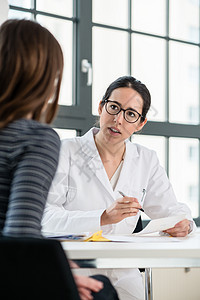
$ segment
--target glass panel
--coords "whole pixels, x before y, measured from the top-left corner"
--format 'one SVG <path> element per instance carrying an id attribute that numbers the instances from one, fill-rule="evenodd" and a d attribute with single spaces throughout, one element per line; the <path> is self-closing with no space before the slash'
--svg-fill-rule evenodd
<path id="1" fill-rule="evenodd" d="M 165 4 L 165 0 L 132 0 L 132 29 L 134 30 L 147 32 L 155 34 L 164 35 L 166 31 L 165 27 L 166 21 Z"/>
<path id="2" fill-rule="evenodd" d="M 169 89 L 170 111 L 170 116 L 169 118 L 170 122 L 178 123 L 197 124 L 199 121 L 199 51 L 198 47 L 175 42 L 170 42 L 169 82 Z"/>
<path id="3" fill-rule="evenodd" d="M 93 108 L 93 114 L 98 114 L 98 104 L 102 98 L 109 84 L 121 76 L 128 74 L 128 34 L 125 32 L 114 30 L 100 28 L 94 27 L 93 30 L 92 48 L 93 58 L 93 87 L 92 91 L 93 101 L 92 100 Z"/>
<path id="4" fill-rule="evenodd" d="M 8 19 L 8 15 L 9 7 L 7 0 L 0 0 L 0 25 Z"/>
<path id="5" fill-rule="evenodd" d="M 151 95 L 152 103 L 151 108 L 147 116 L 149 120 L 164 121 L 165 117 L 165 71 L 165 40 L 160 39 L 136 34 L 132 34 L 132 75 L 145 84 L 149 90 Z"/>
<path id="6" fill-rule="evenodd" d="M 76 130 L 63 129 L 59 128 L 53 128 L 58 134 L 61 140 L 63 139 L 76 137 L 77 133 L 76 135 Z"/>
<path id="7" fill-rule="evenodd" d="M 30 13 L 25 12 L 16 10 L 9 9 L 8 15 L 8 19 L 16 19 L 14 18 L 21 19 L 29 19 L 29 20 L 33 19 L 33 15 Z"/>
<path id="8" fill-rule="evenodd" d="M 136 143 L 144 146 L 152 150 L 156 151 L 160 164 L 164 169 L 165 167 L 165 138 L 160 136 L 150 136 L 137 134 L 133 134 L 135 135 L 132 135 L 131 140 L 134 143 Z M 150 219 L 144 212 L 142 215 L 141 213 L 142 220 L 148 220 Z"/>
<path id="9" fill-rule="evenodd" d="M 33 0 L 8 0 L 9 5 L 18 6 L 18 7 L 29 8 L 27 9 L 33 8 Z"/>
<path id="10" fill-rule="evenodd" d="M 170 27 L 170 37 L 186 40 L 198 43 L 199 41 L 199 1 L 177 0 L 172 0 L 174 1 L 170 1 L 170 23 L 169 21 Z"/>
<path id="11" fill-rule="evenodd" d="M 93 22 L 98 23 L 110 25 L 120 27 L 127 28 L 128 26 L 128 1 L 126 0 L 114 0 L 114 4 L 112 0 L 93 0 L 92 3 L 93 13 L 92 11 L 93 18 Z"/>
<path id="12" fill-rule="evenodd" d="M 73 15 L 73 4 L 72 0 L 59 0 L 59 2 L 54 0 L 48 0 L 48 2 L 47 4 L 47 0 L 37 0 L 36 5 L 37 10 L 46 12 L 58 15 L 64 15 L 62 16 L 72 17 Z"/>
<path id="13" fill-rule="evenodd" d="M 165 138 L 160 136 L 152 136 L 146 135 L 134 134 L 133 136 L 132 134 L 131 140 L 132 142 L 137 143 L 146 147 L 152 150 L 156 151 L 160 164 L 164 169 L 165 167 Z"/>
<path id="14" fill-rule="evenodd" d="M 62 48 L 64 56 L 64 70 L 62 83 L 61 88 L 59 104 L 66 105 L 72 105 L 72 22 L 70 21 L 63 20 L 49 17 L 45 16 L 37 15 L 37 21 L 50 30 L 52 33 L 58 40 Z"/>
<path id="15" fill-rule="evenodd" d="M 169 176 L 178 200 L 178 201 L 186 203 L 191 208 L 193 218 L 198 217 L 199 213 L 199 203 L 198 199 L 199 189 L 199 142 L 197 139 L 175 138 L 169 138 Z"/>

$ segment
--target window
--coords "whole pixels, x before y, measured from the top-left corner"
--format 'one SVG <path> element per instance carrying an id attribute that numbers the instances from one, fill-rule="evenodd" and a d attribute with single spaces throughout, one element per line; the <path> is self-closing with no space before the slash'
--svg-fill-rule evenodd
<path id="1" fill-rule="evenodd" d="M 188 110 L 191 105 L 195 106 L 199 109 L 199 73 L 197 74 L 191 72 L 191 67 L 199 70 L 199 65 L 198 61 L 199 53 L 199 47 L 182 43 L 171 41 L 169 45 L 170 56 L 169 61 L 169 88 L 170 122 L 178 123 L 193 124 L 195 121 L 188 118 Z M 195 79 L 195 75 L 197 75 L 197 79 Z M 180 63 L 184 61 L 184 64 Z"/>
<path id="2" fill-rule="evenodd" d="M 71 105 L 73 101 L 72 92 L 72 52 L 72 48 L 73 42 L 72 38 L 73 34 L 72 3 L 72 0 L 60 0 L 58 6 L 54 0 L 48 1 L 48 6 L 45 0 L 36 1 L 26 0 L 17 1 L 19 0 L 10 0 L 9 2 L 11 6 L 9 13 L 9 18 L 20 18 L 35 19 L 42 25 L 48 28 L 54 35 L 58 40 L 62 47 L 64 55 L 65 66 L 64 66 L 62 86 L 61 87 L 60 104 L 67 105 Z M 21 12 L 20 6 L 22 10 Z"/>
<path id="3" fill-rule="evenodd" d="M 158 157 L 160 163 L 163 168 L 166 168 L 166 140 L 164 137 L 160 136 L 152 136 L 140 134 L 134 134 L 131 139 L 132 142 L 137 143 L 155 151 Z"/>
<path id="4" fill-rule="evenodd" d="M 72 138 L 76 136 L 77 134 L 75 130 L 71 130 L 59 128 L 54 128 L 54 129 L 58 134 L 61 140 L 68 138 Z"/>
<path id="5" fill-rule="evenodd" d="M 200 0 L 59 0 L 49 0 L 47 6 L 45 0 L 9 0 L 10 8 L 9 17 L 35 19 L 49 28 L 61 43 L 65 58 L 65 67 L 59 113 L 52 127 L 61 129 L 70 130 L 69 134 L 82 135 L 97 122 L 97 107 L 108 85 L 119 76 L 130 74 L 144 82 L 150 90 L 152 97 L 152 105 L 148 115 L 148 122 L 143 129 L 141 134 L 132 136 L 132 141 L 156 150 L 162 166 L 166 169 L 179 201 L 184 201 L 190 205 L 196 221 L 200 226 L 199 164 L 199 141 L 200 137 L 199 110 L 199 67 L 200 47 L 199 40 Z M 93 72 L 93 84 L 88 83 L 88 74 L 81 71 L 81 67 L 83 59 L 87 59 L 92 66 Z M 185 171 L 179 173 L 180 169 Z"/>
<path id="6" fill-rule="evenodd" d="M 190 202 L 193 203 L 191 202 L 196 202 L 197 204 L 198 192 L 198 187 L 196 186 L 190 185 L 188 188 L 189 196 L 188 194 Z M 197 207 L 196 210 L 197 212 Z"/>
<path id="7" fill-rule="evenodd" d="M 198 158 L 199 152 L 198 146 L 197 142 L 195 146 L 195 144 L 191 145 L 189 145 L 188 152 L 188 157 L 191 162 L 196 162 L 194 163 L 198 164 Z"/>
<path id="8" fill-rule="evenodd" d="M 198 196 L 199 170 L 199 142 L 197 139 L 177 138 L 169 138 L 169 177 L 173 185 L 175 193 L 179 201 L 186 203 L 189 205 L 192 212 L 193 217 L 198 217 L 199 204 L 198 203 Z M 196 187 L 196 196 L 191 197 L 191 194 L 188 195 L 188 191 L 192 185 Z M 190 149 L 190 157 L 188 157 L 188 149 Z"/>

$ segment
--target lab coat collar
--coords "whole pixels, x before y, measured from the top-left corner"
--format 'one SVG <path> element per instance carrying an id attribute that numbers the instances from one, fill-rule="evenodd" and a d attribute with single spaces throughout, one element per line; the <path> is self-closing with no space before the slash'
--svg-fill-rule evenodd
<path id="1" fill-rule="evenodd" d="M 132 197 L 133 196 L 134 182 L 137 182 L 137 178 L 138 174 L 137 170 L 138 168 L 138 163 L 139 153 L 137 147 L 137 145 L 133 143 L 128 140 L 126 140 L 126 150 L 124 158 L 123 166 L 116 186 L 115 189 L 115 194 L 119 191 L 123 192 L 126 196 Z"/>
<path id="2" fill-rule="evenodd" d="M 94 135 L 98 133 L 99 129 L 97 128 L 91 128 L 87 133 L 80 138 L 81 148 L 86 158 L 86 162 L 89 168 L 93 170 L 93 175 L 97 177 L 109 194 L 115 199 L 119 197 L 118 190 L 123 192 L 128 195 L 131 194 L 131 190 L 132 182 L 134 182 L 134 177 L 137 176 L 136 165 L 137 159 L 139 156 L 138 150 L 136 145 L 128 140 L 125 141 L 126 145 L 126 150 L 122 169 L 116 187 L 114 191 L 113 190 L 102 162 L 97 149 L 94 139 Z"/>
<path id="3" fill-rule="evenodd" d="M 80 140 L 81 140 L 82 150 L 90 156 L 91 158 L 97 156 L 95 155 L 99 155 L 95 143 L 94 139 L 94 135 L 95 135 L 99 132 L 99 128 L 93 127 L 84 135 L 82 136 Z M 137 145 L 133 143 L 128 139 L 125 141 L 126 145 L 126 150 L 125 157 L 126 155 L 127 159 L 131 159 L 133 157 L 138 157 L 139 155 L 138 150 L 136 146 Z M 87 149 L 87 144 L 90 145 L 90 149 Z"/>
<path id="4" fill-rule="evenodd" d="M 85 161 L 86 165 L 87 163 L 87 168 L 89 168 L 93 175 L 94 176 L 96 176 L 101 183 L 103 188 L 109 193 L 111 197 L 115 199 L 115 197 L 114 192 L 110 183 L 106 172 L 99 154 L 94 140 L 94 135 L 100 130 L 97 128 L 92 128 L 84 135 L 80 138 L 81 148 L 84 153 Z"/>
<path id="5" fill-rule="evenodd" d="M 98 133 L 99 129 L 97 128 L 91 128 L 87 133 L 80 138 L 81 147 L 83 152 L 84 152 L 87 157 L 92 159 L 93 158 L 99 156 L 94 139 L 94 135 L 96 135 Z"/>

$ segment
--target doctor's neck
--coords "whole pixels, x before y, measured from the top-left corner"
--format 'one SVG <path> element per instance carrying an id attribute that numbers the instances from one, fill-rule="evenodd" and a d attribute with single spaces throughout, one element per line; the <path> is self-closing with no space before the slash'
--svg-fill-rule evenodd
<path id="1" fill-rule="evenodd" d="M 120 161 L 122 160 L 125 152 L 126 147 L 125 146 L 125 142 L 123 141 L 114 143 L 110 143 L 102 138 L 100 132 L 94 136 L 94 139 L 97 149 L 102 160 L 116 160 L 116 159 Z"/>

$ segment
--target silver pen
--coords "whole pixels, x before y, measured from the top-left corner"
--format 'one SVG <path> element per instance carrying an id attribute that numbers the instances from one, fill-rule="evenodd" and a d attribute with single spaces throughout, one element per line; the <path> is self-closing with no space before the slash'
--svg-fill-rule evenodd
<path id="1" fill-rule="evenodd" d="M 145 192 L 146 192 L 144 188 L 143 190 L 143 195 L 141 201 L 142 202 L 144 198 Z M 121 195 L 122 197 L 126 197 L 124 193 L 120 191 L 118 191 Z M 139 208 L 140 211 L 144 212 L 143 208 Z"/>
<path id="2" fill-rule="evenodd" d="M 141 204 L 143 202 L 146 192 L 146 190 L 144 188 L 142 191 L 143 195 L 142 194 Z"/>

